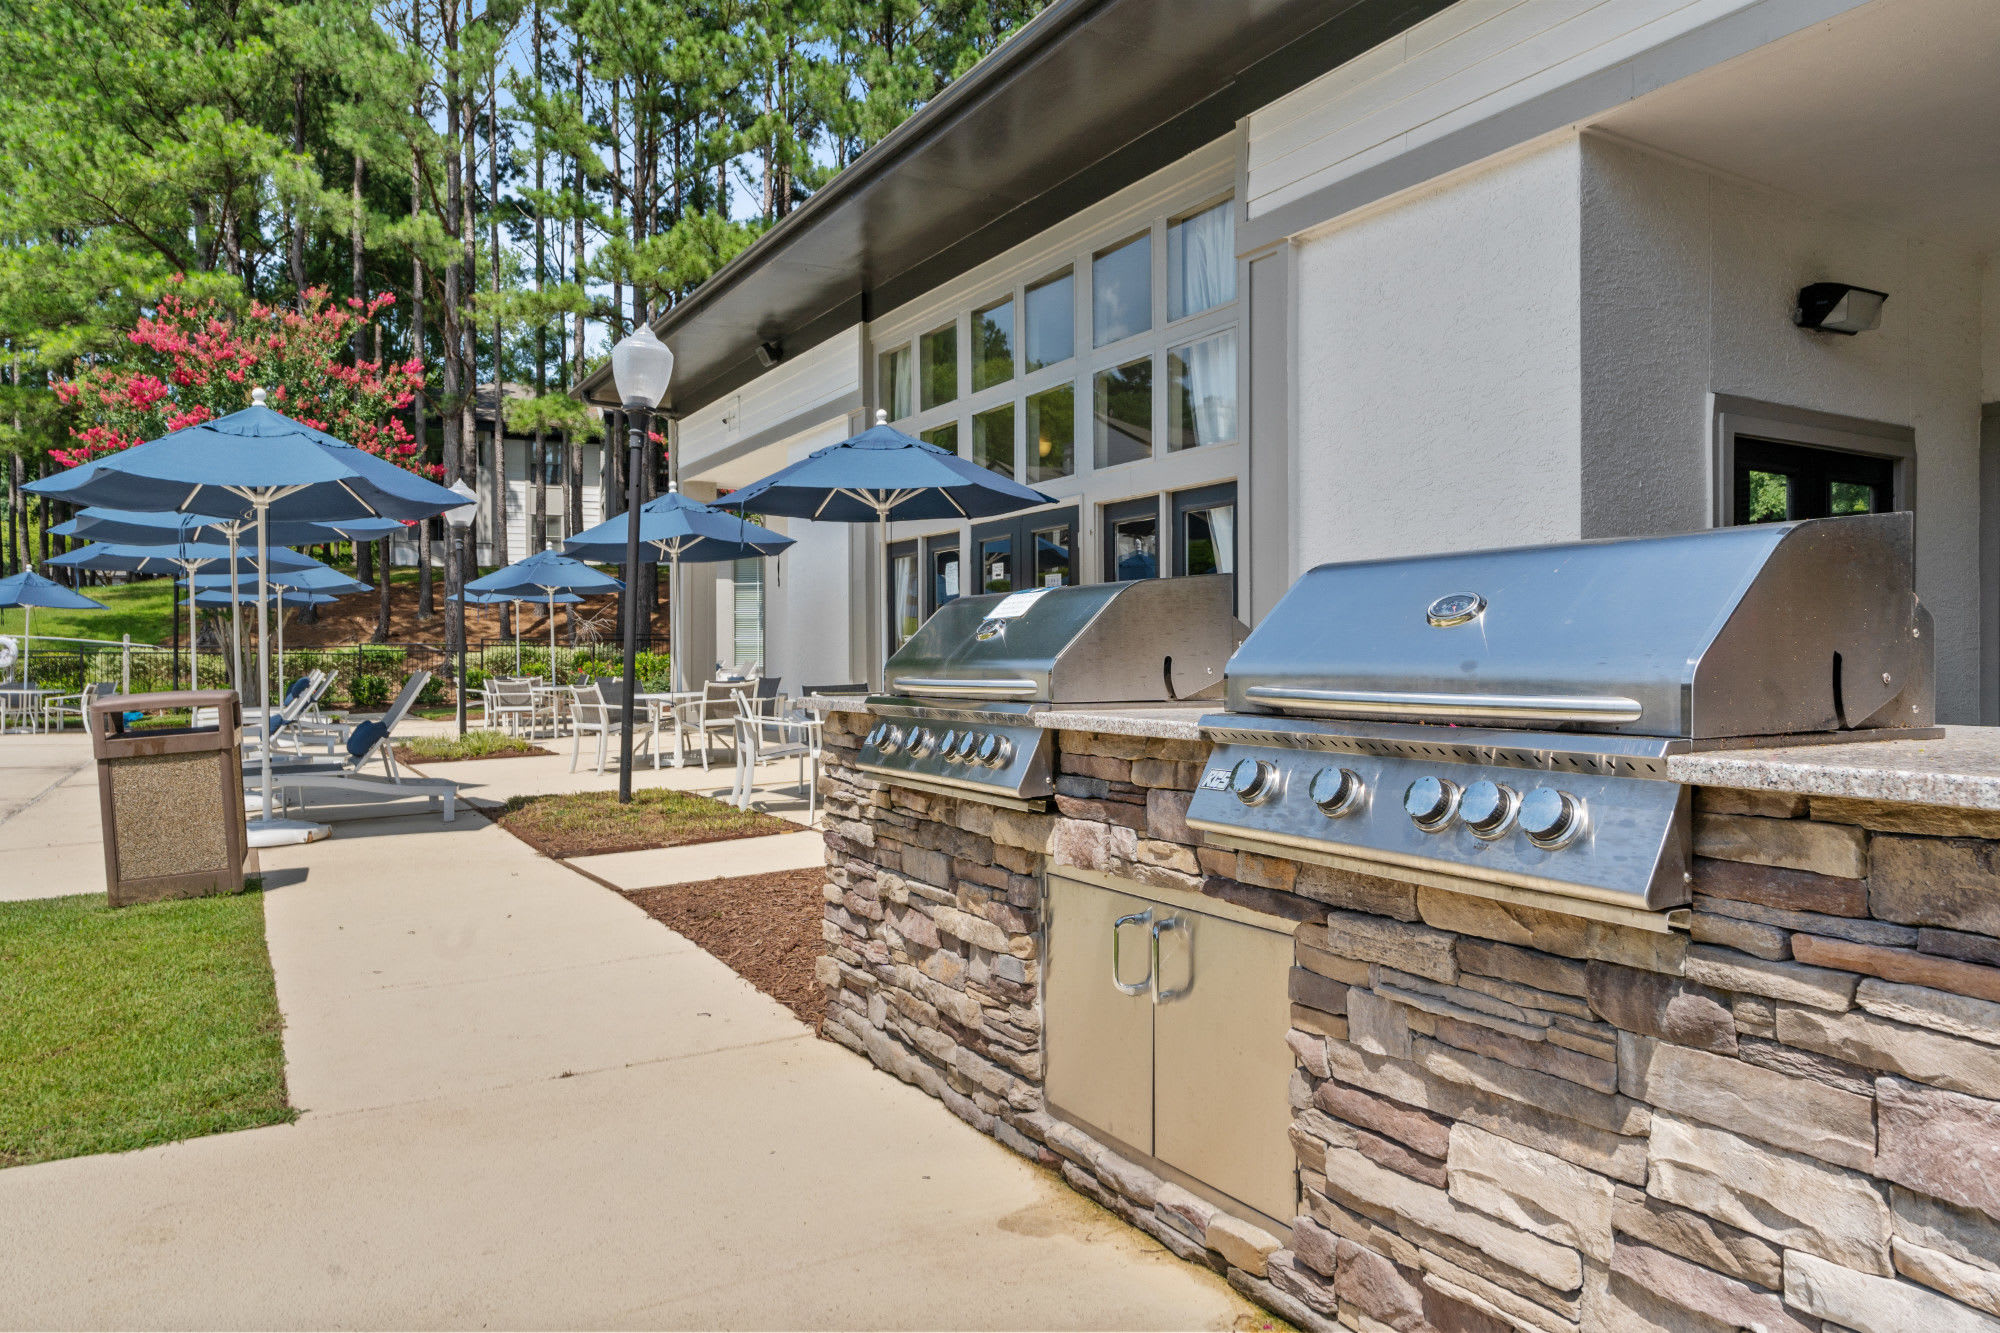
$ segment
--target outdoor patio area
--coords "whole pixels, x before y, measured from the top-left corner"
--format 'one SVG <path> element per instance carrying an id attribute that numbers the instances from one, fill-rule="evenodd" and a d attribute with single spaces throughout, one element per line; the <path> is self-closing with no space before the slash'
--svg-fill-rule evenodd
<path id="1" fill-rule="evenodd" d="M 610 788 L 616 774 L 569 773 L 567 754 L 425 767 L 464 785 L 459 817 L 448 824 L 418 803 L 312 808 L 335 828 L 328 841 L 262 852 L 266 930 L 284 1026 L 285 1078 L 298 1121 L 126 1153 L 79 1157 L 0 1171 L 0 1250 L 38 1260 L 0 1266 L 0 1310 L 29 1326 L 545 1325 L 793 1327 L 965 1325 L 969 1310 L 987 1327 L 1241 1327 L 1261 1318 L 1217 1277 L 1188 1266 L 915 1091 L 880 1075 L 612 890 L 820 864 L 820 835 L 810 831 L 561 863 L 540 855 L 477 812 L 524 793 Z M 96 785 L 87 739 L 73 732 L 0 739 L 0 898 L 102 892 Z M 642 760 L 635 783 L 727 795 L 728 767 L 653 770 Z M 781 816 L 804 818 L 780 787 L 757 802 Z"/>

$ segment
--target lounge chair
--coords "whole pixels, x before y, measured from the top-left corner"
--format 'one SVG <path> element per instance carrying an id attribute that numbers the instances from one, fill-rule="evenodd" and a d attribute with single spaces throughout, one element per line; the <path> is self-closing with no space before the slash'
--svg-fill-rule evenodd
<path id="1" fill-rule="evenodd" d="M 351 727 L 345 738 L 345 757 L 300 759 L 272 756 L 271 783 L 288 805 L 294 793 L 325 792 L 393 797 L 421 795 L 441 806 L 443 822 L 454 820 L 457 785 L 448 779 L 410 777 L 399 770 L 393 755 L 393 733 L 430 677 L 428 672 L 420 670 L 409 679 L 381 721 L 365 721 Z M 261 780 L 261 764 L 246 760 L 244 771 L 246 788 L 255 788 Z M 379 756 L 385 772 L 380 776 L 362 771 L 367 764 Z"/>

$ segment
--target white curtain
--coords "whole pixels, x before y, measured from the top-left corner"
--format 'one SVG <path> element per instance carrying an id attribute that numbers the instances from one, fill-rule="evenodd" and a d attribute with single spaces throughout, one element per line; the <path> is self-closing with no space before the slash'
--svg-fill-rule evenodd
<path id="1" fill-rule="evenodd" d="M 1231 330 L 1180 350 L 1187 379 L 1187 403 L 1195 446 L 1234 441 L 1237 437 L 1237 364 L 1235 331 Z"/>
<path id="2" fill-rule="evenodd" d="M 1179 319 L 1236 299 L 1236 259 L 1234 249 L 1233 204 L 1227 202 L 1176 223 L 1169 230 L 1169 319 Z"/>
<path id="3" fill-rule="evenodd" d="M 1205 511 L 1208 520 L 1213 546 L 1217 573 L 1234 573 L 1234 505 L 1220 505 Z"/>

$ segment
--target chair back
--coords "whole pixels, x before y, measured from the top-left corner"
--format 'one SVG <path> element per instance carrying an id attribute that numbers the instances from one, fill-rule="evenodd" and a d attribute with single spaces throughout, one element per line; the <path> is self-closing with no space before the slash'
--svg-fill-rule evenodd
<path id="1" fill-rule="evenodd" d="M 703 683 L 703 696 L 701 700 L 701 720 L 706 721 L 727 719 L 738 714 L 739 710 L 737 701 L 746 691 L 743 683 L 720 681 L 708 681 Z"/>
<path id="2" fill-rule="evenodd" d="M 418 669 L 405 683 L 403 688 L 395 698 L 381 720 L 385 730 L 393 731 L 413 704 L 417 696 L 432 677 L 430 671 Z"/>
<path id="3" fill-rule="evenodd" d="M 510 679 L 492 686 L 492 696 L 497 706 L 526 708 L 532 706 L 533 698 L 531 686 L 526 680 Z"/>
<path id="4" fill-rule="evenodd" d="M 95 700 L 115 696 L 119 691 L 116 683 L 108 681 L 92 682 L 88 689 L 87 697 L 84 701 L 86 705 Z"/>
<path id="5" fill-rule="evenodd" d="M 626 682 L 622 679 L 606 678 L 596 682 L 602 698 L 607 705 L 622 706 L 626 696 Z"/>
<path id="6" fill-rule="evenodd" d="M 574 721 L 580 726 L 609 726 L 610 710 L 599 683 L 593 682 L 571 688 Z"/>

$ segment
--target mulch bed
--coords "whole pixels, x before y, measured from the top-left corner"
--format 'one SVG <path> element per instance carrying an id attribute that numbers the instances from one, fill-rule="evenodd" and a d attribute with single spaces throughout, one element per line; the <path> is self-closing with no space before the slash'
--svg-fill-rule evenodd
<path id="1" fill-rule="evenodd" d="M 651 916 L 703 948 L 763 992 L 779 1001 L 817 1032 L 825 1012 L 826 994 L 815 978 L 814 964 L 823 947 L 821 924 L 824 911 L 825 869 L 816 867 L 630 891 L 625 895 Z"/>

